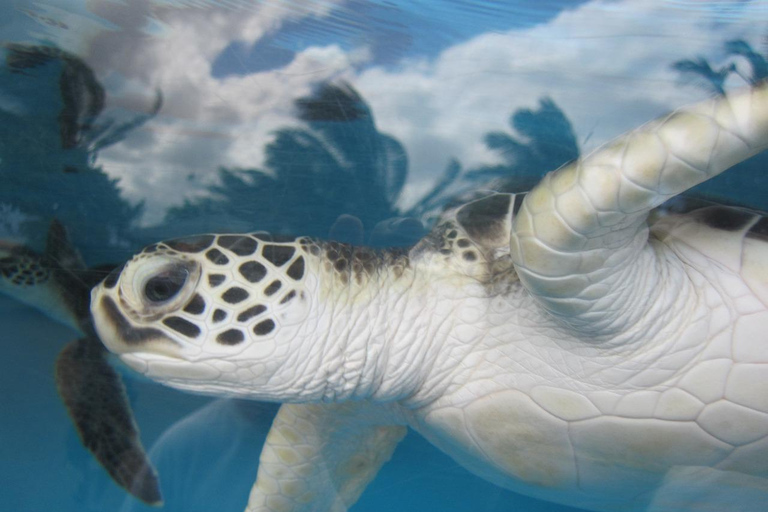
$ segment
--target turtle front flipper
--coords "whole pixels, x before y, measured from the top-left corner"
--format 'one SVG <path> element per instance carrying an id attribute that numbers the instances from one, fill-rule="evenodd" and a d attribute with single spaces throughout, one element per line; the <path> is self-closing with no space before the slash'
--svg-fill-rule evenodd
<path id="1" fill-rule="evenodd" d="M 146 504 L 157 505 L 162 503 L 157 475 L 142 446 L 121 378 L 108 361 L 106 348 L 95 337 L 85 337 L 70 343 L 61 351 L 56 362 L 56 379 L 59 391 L 83 444 L 103 466 L 115 482 Z"/>
<path id="2" fill-rule="evenodd" d="M 629 323 L 628 314 L 642 315 L 635 301 L 648 300 L 646 294 L 653 289 L 650 276 L 659 276 L 657 259 L 648 245 L 647 216 L 650 210 L 670 198 L 716 175 L 768 146 L 768 86 L 763 86 L 710 100 L 675 112 L 629 133 L 599 149 L 589 156 L 549 174 L 526 197 L 513 222 L 510 247 L 512 259 L 521 281 L 543 307 L 577 331 L 587 335 L 612 335 Z"/>
<path id="3" fill-rule="evenodd" d="M 246 512 L 300 512 L 314 510 L 327 510 L 333 512 L 342 512 L 355 503 L 365 488 L 373 479 L 383 464 L 389 460 L 396 446 L 407 432 L 404 426 L 378 423 L 375 419 L 381 415 L 381 410 L 363 402 L 350 402 L 341 404 L 290 404 L 282 405 L 274 421 L 261 454 L 257 479 L 252 491 Z"/>

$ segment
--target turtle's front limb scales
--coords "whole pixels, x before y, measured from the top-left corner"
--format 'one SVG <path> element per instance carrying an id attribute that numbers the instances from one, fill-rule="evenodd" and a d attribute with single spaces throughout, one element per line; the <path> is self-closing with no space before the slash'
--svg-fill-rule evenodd
<path id="1" fill-rule="evenodd" d="M 648 243 L 647 213 L 666 200 L 716 175 L 768 147 L 768 85 L 764 85 L 696 104 L 649 123 L 603 146 L 584 159 L 568 165 L 546 176 L 525 199 L 514 221 L 511 236 L 511 253 L 519 278 L 543 307 L 571 327 L 589 336 L 611 335 L 626 328 L 632 320 L 625 316 L 637 312 L 637 297 L 653 290 L 651 282 L 644 288 L 638 288 L 640 276 L 659 276 L 653 269 L 657 259 Z"/>

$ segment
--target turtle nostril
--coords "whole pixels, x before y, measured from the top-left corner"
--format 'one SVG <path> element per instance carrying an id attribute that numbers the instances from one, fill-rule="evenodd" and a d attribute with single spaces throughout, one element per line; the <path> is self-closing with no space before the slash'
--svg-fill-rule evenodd
<path id="1" fill-rule="evenodd" d="M 185 283 L 189 274 L 188 270 L 182 267 L 178 267 L 163 272 L 153 277 L 147 281 L 144 287 L 144 295 L 150 301 L 155 303 L 164 302 L 174 297 L 181 289 Z"/>

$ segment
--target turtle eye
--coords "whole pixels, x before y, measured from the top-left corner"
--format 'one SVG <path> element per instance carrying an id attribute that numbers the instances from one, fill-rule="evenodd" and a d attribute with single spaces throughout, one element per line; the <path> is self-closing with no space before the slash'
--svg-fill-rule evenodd
<path id="1" fill-rule="evenodd" d="M 177 295 L 186 282 L 190 272 L 185 267 L 177 267 L 165 271 L 149 279 L 144 286 L 144 295 L 150 302 L 157 303 L 165 302 Z"/>

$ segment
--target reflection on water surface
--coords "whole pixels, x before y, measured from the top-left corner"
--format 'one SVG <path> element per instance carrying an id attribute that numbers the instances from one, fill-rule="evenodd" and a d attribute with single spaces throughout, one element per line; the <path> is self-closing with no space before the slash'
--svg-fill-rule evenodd
<path id="1" fill-rule="evenodd" d="M 289 235 L 309 235 L 371 245 L 410 245 L 423 236 L 443 209 L 489 191 L 526 191 L 542 174 L 584 154 L 622 132 L 682 104 L 768 77 L 765 24 L 768 10 L 763 2 L 549 1 L 412 3 L 363 1 L 215 2 L 97 0 L 86 2 L 17 2 L 5 8 L 0 94 L 0 238 L 42 252 L 51 219 L 62 221 L 89 266 L 117 263 L 152 241 L 207 231 L 267 231 Z M 130 510 L 138 506 L 113 485 L 80 445 L 56 395 L 51 365 L 58 352 L 76 334 L 3 297 L 0 307 L 8 354 L 2 375 L 2 421 L 7 439 L 0 458 L 6 484 L 0 495 L 10 510 L 41 510 L 53 503 L 74 510 Z M 145 441 L 162 475 L 167 509 L 190 510 L 205 505 L 198 475 L 208 472 L 211 486 L 233 487 L 231 510 L 240 510 L 256 471 L 258 452 L 272 411 L 269 406 L 205 400 L 164 389 L 126 373 L 127 387 Z M 426 507 L 447 510 L 567 510 L 496 489 L 472 476 L 418 437 L 411 435 L 357 506 L 358 510 Z M 763 154 L 698 189 L 705 197 L 767 210 Z M 189 453 L 212 466 L 204 470 L 183 456 Z"/>

